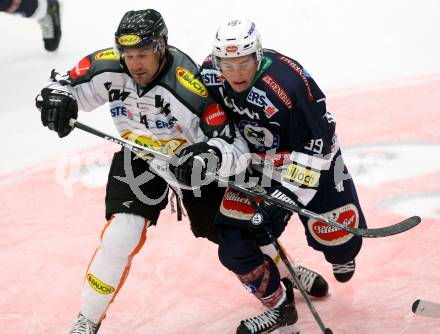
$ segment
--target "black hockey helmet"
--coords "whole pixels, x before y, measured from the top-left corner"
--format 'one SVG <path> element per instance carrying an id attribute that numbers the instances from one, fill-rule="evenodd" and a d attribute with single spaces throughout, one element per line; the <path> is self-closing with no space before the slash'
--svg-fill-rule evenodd
<path id="1" fill-rule="evenodd" d="M 115 39 L 116 47 L 121 54 L 124 48 L 141 47 L 147 45 L 152 45 L 155 52 L 162 50 L 167 45 L 168 31 L 164 20 L 160 13 L 153 9 L 145 9 L 147 10 L 128 11 L 121 20 L 115 34 Z"/>

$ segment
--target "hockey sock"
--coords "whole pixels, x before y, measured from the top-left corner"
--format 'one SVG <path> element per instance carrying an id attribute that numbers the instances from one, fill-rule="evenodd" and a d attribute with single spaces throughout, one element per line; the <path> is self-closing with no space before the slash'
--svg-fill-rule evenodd
<path id="1" fill-rule="evenodd" d="M 280 277 L 278 269 L 271 259 L 265 256 L 263 263 L 247 274 L 243 275 L 237 275 L 240 280 L 249 292 L 253 293 L 263 304 L 265 306 L 271 308 L 278 304 L 278 303 L 283 296 L 283 290 L 280 283 Z"/>

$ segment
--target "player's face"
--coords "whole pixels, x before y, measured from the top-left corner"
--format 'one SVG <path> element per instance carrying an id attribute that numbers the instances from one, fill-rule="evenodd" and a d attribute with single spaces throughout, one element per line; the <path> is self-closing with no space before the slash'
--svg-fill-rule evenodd
<path id="1" fill-rule="evenodd" d="M 136 83 L 141 86 L 145 86 L 149 84 L 154 78 L 158 72 L 159 67 L 160 63 L 160 52 L 154 52 L 152 44 L 144 47 L 134 48 L 127 48 L 124 52 L 124 57 L 126 65 L 131 75 Z"/>
<path id="2" fill-rule="evenodd" d="M 257 62 L 254 55 L 247 55 L 242 57 L 230 58 L 219 58 L 219 66 L 222 73 L 225 78 L 231 86 L 233 90 L 239 93 L 246 91 L 250 87 L 255 76 L 257 72 L 258 63 Z"/>

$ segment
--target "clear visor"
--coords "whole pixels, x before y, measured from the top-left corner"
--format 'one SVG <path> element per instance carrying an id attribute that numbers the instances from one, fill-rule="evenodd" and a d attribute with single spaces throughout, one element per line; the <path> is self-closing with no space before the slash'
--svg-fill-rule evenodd
<path id="1" fill-rule="evenodd" d="M 227 73 L 243 71 L 247 71 L 248 70 L 257 63 L 256 53 L 248 56 L 237 57 L 233 58 L 226 58 L 214 57 L 215 61 L 215 66 L 222 72 Z"/>

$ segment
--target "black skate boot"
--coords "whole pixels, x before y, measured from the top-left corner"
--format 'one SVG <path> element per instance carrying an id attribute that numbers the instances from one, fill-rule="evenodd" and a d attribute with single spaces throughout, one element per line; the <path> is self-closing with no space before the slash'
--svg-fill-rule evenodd
<path id="1" fill-rule="evenodd" d="M 348 262 L 344 264 L 332 264 L 333 272 L 335 278 L 340 282 L 346 282 L 350 280 L 354 274 L 355 270 L 355 260 L 353 259 L 354 260 Z"/>
<path id="2" fill-rule="evenodd" d="M 80 313 L 79 313 L 78 317 L 70 331 L 69 334 L 97 334 L 100 326 L 100 324 L 96 324 Z"/>
<path id="3" fill-rule="evenodd" d="M 298 320 L 298 316 L 294 301 L 293 288 L 291 281 L 284 277 L 282 281 L 286 289 L 286 298 L 280 306 L 274 308 L 270 308 L 258 316 L 241 321 L 240 325 L 237 329 L 236 334 L 264 334 L 268 333 L 291 334 L 298 334 L 299 332 L 295 324 Z"/>
<path id="4" fill-rule="evenodd" d="M 43 36 L 44 46 L 47 51 L 55 51 L 58 47 L 60 42 L 61 36 L 60 8 L 59 0 L 48 1 L 48 6 L 46 15 L 38 21 L 41 27 Z"/>
<path id="5" fill-rule="evenodd" d="M 320 274 L 300 265 L 294 266 L 294 270 L 302 286 L 308 295 L 315 297 L 321 297 L 325 296 L 328 292 L 329 288 L 328 284 L 324 278 Z M 293 287 L 297 289 L 297 287 L 294 281 L 292 281 Z"/>

